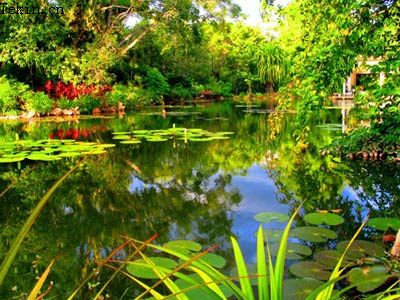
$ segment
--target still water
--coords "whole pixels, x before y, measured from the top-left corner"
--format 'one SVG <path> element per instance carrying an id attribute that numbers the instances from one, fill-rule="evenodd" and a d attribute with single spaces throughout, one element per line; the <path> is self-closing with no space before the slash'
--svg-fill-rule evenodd
<path id="1" fill-rule="evenodd" d="M 258 212 L 271 211 L 290 214 L 299 203 L 304 200 L 303 213 L 321 209 L 342 209 L 342 215 L 348 222 L 336 229 L 342 239 L 350 238 L 369 211 L 372 216 L 399 216 L 400 168 L 395 164 L 376 162 L 346 162 L 336 158 L 320 156 L 313 144 L 307 152 L 297 148 L 291 138 L 293 115 L 286 115 L 281 137 L 272 142 L 269 138 L 268 114 L 256 108 L 238 106 L 233 101 L 169 109 L 168 115 L 162 115 L 159 109 L 149 109 L 114 118 L 82 118 L 78 120 L 39 121 L 28 123 L 0 123 L 0 142 L 11 141 L 17 138 L 35 140 L 53 138 L 64 138 L 105 143 L 115 143 L 117 147 L 108 149 L 106 154 L 87 157 L 81 167 L 70 176 L 55 193 L 37 220 L 23 244 L 0 292 L 1 299 L 9 299 L 30 291 L 40 275 L 52 259 L 57 259 L 49 277 L 55 284 L 48 299 L 64 299 L 92 270 L 94 260 L 103 258 L 124 241 L 123 235 L 145 240 L 157 232 L 159 244 L 175 239 L 188 239 L 197 241 L 205 246 L 219 245 L 217 252 L 227 258 L 229 272 L 233 255 L 230 247 L 230 235 L 237 236 L 249 264 L 255 262 L 255 232 L 260 224 L 253 219 Z M 0 193 L 10 187 L 0 199 L 0 259 L 4 256 L 22 224 L 38 201 L 55 181 L 76 164 L 77 159 L 68 158 L 54 162 L 26 162 L 0 165 Z M 113 132 L 146 129 L 166 129 L 174 126 L 205 129 L 212 132 L 229 131 L 236 133 L 228 139 L 199 142 L 176 140 L 125 145 L 113 139 Z M 316 146 L 324 145 L 341 132 L 337 125 L 342 123 L 340 110 L 332 110 L 324 116 L 320 116 L 323 124 L 313 127 L 311 139 Z M 122 278 L 113 281 L 108 292 L 117 299 L 129 288 L 130 282 Z M 78 298 L 85 299 L 94 295 L 89 286 Z M 96 278 L 90 283 L 105 282 L 108 274 Z M 282 228 L 282 224 L 272 223 L 270 228 Z"/>

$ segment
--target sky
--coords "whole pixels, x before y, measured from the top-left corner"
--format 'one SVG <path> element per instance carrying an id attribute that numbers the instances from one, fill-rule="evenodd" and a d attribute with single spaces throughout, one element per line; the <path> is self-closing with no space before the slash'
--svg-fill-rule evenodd
<path id="1" fill-rule="evenodd" d="M 246 21 L 247 24 L 255 26 L 256 25 L 261 24 L 260 7 L 260 0 L 233 0 L 239 5 L 240 5 L 244 14 L 248 15 L 248 19 Z M 275 3 L 283 6 L 288 4 L 291 0 L 276 0 L 276 2 Z"/>

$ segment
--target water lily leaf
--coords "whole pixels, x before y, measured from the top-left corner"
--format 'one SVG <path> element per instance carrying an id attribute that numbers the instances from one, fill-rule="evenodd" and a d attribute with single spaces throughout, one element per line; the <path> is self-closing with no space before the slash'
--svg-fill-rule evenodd
<path id="1" fill-rule="evenodd" d="M 128 140 L 126 141 L 122 141 L 119 143 L 124 144 L 139 144 L 142 142 L 139 140 Z"/>
<path id="2" fill-rule="evenodd" d="M 257 285 L 258 283 L 258 277 L 257 275 L 258 273 L 256 264 L 246 264 L 247 269 L 249 278 L 252 285 Z M 238 281 L 239 281 L 239 277 L 238 272 L 236 266 L 235 267 L 231 269 L 230 274 L 231 277 L 236 278 L 233 280 Z"/>
<path id="3" fill-rule="evenodd" d="M 171 241 L 164 244 L 163 247 L 175 250 L 175 251 L 179 252 L 179 250 L 184 250 L 184 253 L 187 253 L 187 251 L 192 251 L 196 252 L 200 251 L 202 247 L 200 244 L 193 241 L 187 240 L 174 240 L 176 241 Z"/>
<path id="4" fill-rule="evenodd" d="M 132 131 L 132 134 L 138 135 L 142 135 L 147 133 L 150 131 L 148 130 L 136 130 Z"/>
<path id="5" fill-rule="evenodd" d="M 352 243 L 346 255 L 347 260 L 348 259 L 358 259 L 365 256 L 382 257 L 384 256 L 384 251 L 383 247 L 375 243 L 367 241 L 361 240 L 357 240 Z M 337 244 L 337 250 L 341 252 L 343 252 L 347 245 L 349 241 L 342 241 Z"/>
<path id="6" fill-rule="evenodd" d="M 213 139 L 208 137 L 206 138 L 189 138 L 189 141 L 198 142 L 210 141 Z"/>
<path id="7" fill-rule="evenodd" d="M 225 258 L 219 255 L 212 253 L 208 253 L 204 255 L 203 255 L 200 260 L 201 260 L 216 268 L 222 268 L 226 265 L 226 261 Z"/>
<path id="8" fill-rule="evenodd" d="M 348 274 L 349 281 L 353 284 L 357 284 L 357 290 L 363 293 L 369 292 L 374 290 L 382 285 L 388 279 L 389 275 L 385 276 L 388 272 L 385 266 L 381 265 L 375 265 L 373 266 L 369 266 L 354 268 L 352 268 Z"/>
<path id="9" fill-rule="evenodd" d="M 376 229 L 383 231 L 385 231 L 391 228 L 396 231 L 398 231 L 400 228 L 400 219 L 396 218 L 373 218 L 368 221 L 367 225 Z"/>
<path id="10" fill-rule="evenodd" d="M 300 227 L 294 228 L 291 232 L 291 236 L 307 241 L 314 242 L 325 242 L 329 239 L 335 239 L 337 238 L 337 234 L 333 231 L 325 228 L 317 227 L 306 226 L 304 227 Z"/>
<path id="11" fill-rule="evenodd" d="M 314 256 L 313 256 L 316 261 L 320 263 L 328 266 L 335 267 L 337 264 L 343 253 L 336 250 L 322 250 L 324 251 L 319 251 L 314 253 Z M 343 267 L 349 264 L 351 262 L 347 260 L 344 260 L 341 266 Z"/>
<path id="12" fill-rule="evenodd" d="M 80 156 L 83 154 L 79 152 L 65 152 L 63 153 L 58 154 L 59 157 L 73 157 Z"/>
<path id="13" fill-rule="evenodd" d="M 276 242 L 280 242 L 282 238 L 283 232 L 283 230 L 277 229 L 263 229 L 264 237 L 265 240 L 269 239 L 268 240 L 268 242 L 272 243 Z M 255 237 L 257 237 L 257 230 L 254 234 Z"/>
<path id="14" fill-rule="evenodd" d="M 304 220 L 309 223 L 315 225 L 327 224 L 328 225 L 337 225 L 341 224 L 345 221 L 344 218 L 336 214 L 330 213 L 326 213 L 316 212 L 314 213 L 310 213 L 304 216 Z"/>
<path id="15" fill-rule="evenodd" d="M 287 247 L 286 259 L 291 260 L 299 260 L 304 258 L 304 256 L 309 256 L 312 254 L 312 250 L 308 247 L 302 244 L 288 242 Z M 270 252 L 272 256 L 277 256 L 277 255 L 279 248 L 279 244 L 274 244 L 270 246 Z"/>
<path id="16" fill-rule="evenodd" d="M 327 280 L 329 279 L 331 274 L 330 267 L 319 263 L 317 262 L 308 261 L 304 261 L 293 265 L 289 269 L 292 274 L 298 277 L 306 278 L 310 278 L 322 280 Z"/>
<path id="17" fill-rule="evenodd" d="M 98 147 L 103 148 L 112 148 L 117 146 L 114 144 L 99 144 Z"/>
<path id="18" fill-rule="evenodd" d="M 290 221 L 289 220 L 289 216 L 286 215 L 286 214 L 275 212 L 263 212 L 258 214 L 254 217 L 256 221 L 263 223 L 269 223 L 274 221 L 277 222 L 282 222 L 282 223 Z"/>
<path id="19" fill-rule="evenodd" d="M 143 259 L 139 259 L 132 262 L 129 262 L 127 267 L 127 271 L 134 276 L 141 278 L 154 279 L 160 278 L 156 275 L 156 274 L 152 269 L 151 265 L 150 265 Z M 171 271 L 178 266 L 178 263 L 172 259 L 160 257 L 148 257 L 149 261 L 150 260 L 157 266 L 170 269 Z M 143 265 L 138 265 L 140 264 L 145 264 Z M 148 266 L 143 266 L 146 265 Z"/>
<path id="20" fill-rule="evenodd" d="M 23 161 L 26 158 L 24 157 L 1 157 L 0 159 L 0 163 L 10 163 Z"/>
<path id="21" fill-rule="evenodd" d="M 131 133 L 129 132 L 114 132 L 111 134 L 116 135 L 128 135 Z"/>
<path id="22" fill-rule="evenodd" d="M 204 282 L 201 277 L 197 274 L 190 274 L 189 277 L 200 285 L 200 287 L 193 289 L 188 290 L 190 291 L 185 292 L 185 295 L 190 299 L 213 300 L 217 300 L 222 299 L 204 285 Z M 180 289 L 188 289 L 193 286 L 193 284 L 187 281 L 182 279 L 178 279 L 175 283 Z M 219 285 L 219 287 L 226 297 L 229 297 L 233 295 L 230 289 L 228 289 L 224 286 L 223 285 Z"/>
<path id="23" fill-rule="evenodd" d="M 116 135 L 112 137 L 113 139 L 118 140 L 127 140 L 131 138 L 129 135 Z"/>
<path id="24" fill-rule="evenodd" d="M 317 280 L 313 279 L 288 279 L 290 280 L 285 280 L 283 283 L 283 299 L 286 300 L 303 300 L 313 291 L 323 284 L 325 283 L 322 281 Z"/>

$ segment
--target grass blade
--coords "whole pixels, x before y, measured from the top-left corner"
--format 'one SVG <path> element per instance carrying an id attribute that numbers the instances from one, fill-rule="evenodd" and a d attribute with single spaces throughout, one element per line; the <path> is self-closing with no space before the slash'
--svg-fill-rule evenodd
<path id="1" fill-rule="evenodd" d="M 257 265 L 258 283 L 258 287 L 259 299 L 268 300 L 269 298 L 268 290 L 267 271 L 266 260 L 264 242 L 263 233 L 263 229 L 261 225 L 260 225 L 258 230 L 257 237 Z"/>
<path id="2" fill-rule="evenodd" d="M 245 295 L 247 300 L 254 300 L 254 296 L 250 280 L 248 276 L 248 272 L 240 247 L 238 243 L 234 237 L 231 237 L 231 240 L 233 248 L 238 274 L 240 278 L 240 285 L 242 290 Z"/>
<path id="3" fill-rule="evenodd" d="M 40 278 L 31 292 L 28 297 L 27 300 L 36 300 L 37 295 L 39 294 L 42 287 L 46 279 L 50 272 L 51 268 L 53 265 L 55 261 L 54 259 L 49 265 L 41 276 Z"/>

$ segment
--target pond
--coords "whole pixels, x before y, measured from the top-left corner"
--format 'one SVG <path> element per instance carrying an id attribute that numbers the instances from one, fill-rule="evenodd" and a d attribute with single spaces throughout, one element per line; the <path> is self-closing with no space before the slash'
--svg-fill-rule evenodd
<path id="1" fill-rule="evenodd" d="M 2 300 L 15 297 L 31 290 L 40 275 L 52 259 L 57 258 L 48 280 L 55 282 L 51 296 L 55 299 L 65 299 L 92 270 L 94 261 L 105 257 L 128 236 L 144 240 L 158 233 L 157 244 L 176 239 L 192 239 L 205 246 L 220 245 L 216 251 L 227 259 L 226 271 L 232 267 L 233 256 L 230 241 L 231 234 L 238 238 L 248 263 L 255 263 L 255 232 L 260 224 L 253 218 L 257 213 L 268 211 L 291 214 L 301 201 L 305 200 L 302 214 L 319 210 L 339 210 L 347 222 L 334 228 L 342 240 L 349 239 L 357 229 L 365 215 L 390 217 L 399 215 L 400 179 L 400 168 L 392 163 L 339 161 L 340 159 L 320 155 L 312 146 L 308 152 L 295 148 L 291 137 L 294 114 L 289 113 L 285 118 L 282 135 L 274 143 L 269 140 L 268 110 L 263 107 L 252 107 L 227 101 L 218 103 L 167 109 L 167 114 L 162 114 L 160 109 L 149 109 L 119 117 L 85 118 L 69 120 L 0 123 L 0 143 L 16 140 L 72 139 L 76 141 L 115 144 L 114 148 L 107 148 L 105 154 L 89 155 L 82 164 L 58 189 L 40 215 L 24 242 L 0 292 Z M 0 164 L 0 193 L 5 192 L 1 197 L 0 258 L 4 256 L 29 213 L 49 188 L 79 160 L 74 156 L 55 161 L 23 160 L 19 162 Z M 233 132 L 227 139 L 195 140 L 174 138 L 128 144 L 121 143 L 114 133 L 141 130 L 159 130 L 172 128 L 202 129 L 211 132 Z M 312 140 L 319 146 L 329 143 L 334 136 L 340 133 L 341 110 L 330 110 L 312 130 Z M 117 299 L 124 293 L 129 294 L 130 281 L 121 278 L 112 282 L 107 291 Z M 93 294 L 89 285 L 78 298 L 89 299 Z M 107 274 L 90 281 L 91 285 L 107 280 Z M 282 223 L 270 223 L 269 228 L 282 228 Z M 367 232 L 362 233 L 366 239 L 373 238 Z M 297 225 L 305 224 L 299 219 Z"/>

